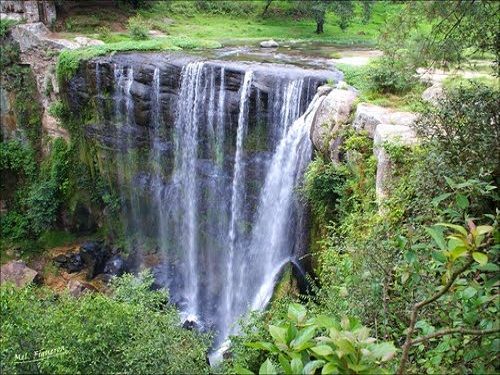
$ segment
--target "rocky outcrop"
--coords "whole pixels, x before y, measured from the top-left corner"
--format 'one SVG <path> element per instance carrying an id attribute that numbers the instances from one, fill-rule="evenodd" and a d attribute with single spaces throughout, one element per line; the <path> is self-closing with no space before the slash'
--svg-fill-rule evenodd
<path id="1" fill-rule="evenodd" d="M 0 267 L 0 283 L 3 284 L 7 283 L 11 283 L 19 287 L 23 287 L 31 283 L 36 283 L 40 282 L 41 278 L 38 272 L 28 267 L 24 262 L 20 261 L 12 261 Z"/>
<path id="2" fill-rule="evenodd" d="M 315 148 L 326 155 L 329 151 L 333 160 L 338 160 L 338 149 L 339 141 L 336 136 L 342 126 L 348 122 L 349 118 L 354 102 L 357 97 L 357 93 L 352 90 L 332 88 L 329 92 L 321 87 L 317 92 L 327 94 L 317 111 L 311 127 L 310 137 Z"/>
<path id="3" fill-rule="evenodd" d="M 369 137 L 373 139 L 375 135 L 376 128 L 379 124 L 410 125 L 414 123 L 417 117 L 415 114 L 408 112 L 401 112 L 367 103 L 359 103 L 357 107 L 354 119 L 352 125 L 356 131 L 366 131 Z"/>
<path id="4" fill-rule="evenodd" d="M 421 96 L 422 100 L 429 103 L 433 105 L 437 105 L 439 102 L 444 96 L 444 92 L 442 84 L 440 82 L 436 82 L 431 86 L 424 90 Z"/>
<path id="5" fill-rule="evenodd" d="M 409 125 L 379 124 L 376 128 L 374 136 L 374 153 L 377 159 L 376 188 L 376 193 L 377 199 L 381 204 L 388 195 L 388 186 L 394 172 L 394 164 L 384 147 L 385 144 L 390 143 L 397 144 L 403 146 L 410 146 L 415 145 L 418 141 L 415 132 Z"/>
<path id="6" fill-rule="evenodd" d="M 41 22 L 47 25 L 50 25 L 54 23 L 56 19 L 56 12 L 55 1 L 39 0 L 40 1 L 18 0 L 13 1 L 11 0 L 4 0 L 0 2 L 0 19 L 8 19 L 30 23 L 37 22 Z"/>

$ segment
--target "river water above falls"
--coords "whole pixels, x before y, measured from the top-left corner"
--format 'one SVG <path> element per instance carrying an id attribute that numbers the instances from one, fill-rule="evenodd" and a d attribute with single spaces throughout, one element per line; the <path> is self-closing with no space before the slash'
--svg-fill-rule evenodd
<path id="1" fill-rule="evenodd" d="M 250 309 L 263 309 L 271 298 L 276 279 L 284 265 L 305 254 L 308 239 L 306 211 L 297 194 L 302 175 L 312 155 L 309 129 L 320 101 L 315 90 L 328 79 L 339 80 L 340 73 L 305 69 L 282 65 L 203 60 L 199 57 L 170 54 L 124 54 L 88 62 L 70 83 L 69 88 L 73 111 L 91 104 L 98 114 L 93 124 L 85 128 L 86 138 L 97 147 L 101 173 L 114 184 L 122 206 L 121 215 L 129 249 L 141 263 L 153 268 L 157 283 L 168 288 L 171 300 L 178 305 L 185 319 L 195 320 L 199 326 L 216 331 L 215 346 L 219 346 L 236 329 L 233 323 Z"/>

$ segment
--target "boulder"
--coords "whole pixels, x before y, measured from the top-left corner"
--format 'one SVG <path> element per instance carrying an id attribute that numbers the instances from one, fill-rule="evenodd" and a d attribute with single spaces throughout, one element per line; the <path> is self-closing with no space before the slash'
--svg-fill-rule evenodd
<path id="1" fill-rule="evenodd" d="M 348 121 L 357 93 L 353 91 L 340 89 L 332 89 L 323 100 L 316 113 L 311 128 L 310 138 L 315 148 L 323 153 L 327 153 L 330 141 L 335 137 L 335 133 L 339 131 L 342 126 Z"/>
<path id="2" fill-rule="evenodd" d="M 97 289 L 93 286 L 87 283 L 82 282 L 78 280 L 69 280 L 67 287 L 69 291 L 69 294 L 74 297 L 77 298 L 81 296 L 86 293 L 95 292 Z"/>
<path id="3" fill-rule="evenodd" d="M 441 83 L 437 82 L 425 90 L 424 91 L 421 96 L 422 100 L 429 103 L 433 105 L 437 105 L 439 102 L 444 96 L 444 92 L 443 87 Z"/>
<path id="4" fill-rule="evenodd" d="M 279 47 L 279 43 L 272 39 L 270 40 L 260 42 L 260 47 L 265 48 L 277 48 Z"/>
<path id="5" fill-rule="evenodd" d="M 0 284 L 8 283 L 12 283 L 18 287 L 23 287 L 31 283 L 38 283 L 42 280 L 38 272 L 28 267 L 24 262 L 20 261 L 12 261 L 0 267 Z"/>
<path id="6" fill-rule="evenodd" d="M 104 274 L 111 276 L 119 276 L 123 274 L 126 270 L 126 264 L 123 258 L 119 255 L 113 255 L 106 263 L 104 269 Z"/>
<path id="7" fill-rule="evenodd" d="M 80 47 L 97 46 L 106 44 L 102 41 L 97 39 L 92 39 L 87 37 L 79 36 L 80 37 L 75 37 L 74 40 Z"/>
<path id="8" fill-rule="evenodd" d="M 80 272 L 84 267 L 84 263 L 80 254 L 78 253 L 74 253 L 72 254 L 62 254 L 57 256 L 53 258 L 53 262 L 58 266 L 65 269 L 70 273 Z"/>
<path id="9" fill-rule="evenodd" d="M 87 279 L 91 279 L 104 271 L 105 264 L 109 254 L 102 242 L 96 241 L 89 241 L 80 246 L 80 254 L 83 261 L 85 265 L 88 269 L 87 274 Z"/>
<path id="10" fill-rule="evenodd" d="M 377 160 L 376 187 L 376 192 L 377 200 L 381 203 L 388 195 L 387 187 L 389 182 L 393 175 L 394 170 L 394 166 L 388 154 L 383 147 L 386 142 L 395 143 L 406 146 L 411 146 L 417 144 L 418 140 L 414 131 L 409 125 L 402 125 L 379 124 L 376 128 L 374 138 L 374 154 Z"/>
<path id="11" fill-rule="evenodd" d="M 390 109 L 367 103 L 360 103 L 357 107 L 353 123 L 353 126 L 356 131 L 366 131 L 369 137 L 373 139 L 375 135 L 375 130 L 378 124 L 412 125 L 417 118 L 416 114 L 408 112 L 400 112 Z"/>

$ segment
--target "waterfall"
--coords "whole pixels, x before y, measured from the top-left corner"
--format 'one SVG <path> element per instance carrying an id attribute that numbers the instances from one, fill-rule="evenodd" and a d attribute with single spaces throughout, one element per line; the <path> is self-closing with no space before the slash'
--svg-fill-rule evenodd
<path id="1" fill-rule="evenodd" d="M 248 98 L 251 85 L 252 71 L 247 71 L 244 76 L 243 84 L 241 88 L 240 102 L 236 142 L 236 148 L 233 179 L 232 186 L 231 209 L 231 214 L 229 234 L 229 256 L 227 262 L 226 295 L 226 309 L 225 314 L 226 328 L 229 326 L 232 315 L 232 306 L 234 302 L 234 275 L 233 268 L 235 267 L 234 260 L 235 252 L 240 250 L 237 246 L 238 228 L 236 226 L 241 225 L 241 206 L 243 198 L 243 193 L 242 189 L 244 184 L 243 147 L 243 142 L 247 126 Z"/>
<path id="2" fill-rule="evenodd" d="M 180 308 L 182 319 L 195 321 L 199 328 L 215 331 L 214 347 L 219 347 L 230 335 L 238 332 L 237 320 L 252 309 L 263 309 L 270 299 L 276 280 L 283 266 L 300 255 L 296 252 L 306 229 L 302 219 L 302 206 L 296 192 L 312 152 L 308 133 L 315 113 L 322 99 L 310 96 L 324 79 L 298 69 L 287 71 L 281 76 L 261 68 L 240 70 L 207 62 L 183 62 L 174 77 L 170 66 L 149 66 L 147 72 L 126 63 L 111 64 L 114 111 L 104 111 L 113 118 L 104 119 L 117 146 L 108 157 L 115 161 L 118 190 L 123 201 L 122 215 L 126 223 L 126 232 L 131 239 L 131 252 L 148 258 L 158 283 L 168 288 L 171 300 Z M 102 93 L 104 63 L 96 64 L 98 98 L 107 99 Z"/>

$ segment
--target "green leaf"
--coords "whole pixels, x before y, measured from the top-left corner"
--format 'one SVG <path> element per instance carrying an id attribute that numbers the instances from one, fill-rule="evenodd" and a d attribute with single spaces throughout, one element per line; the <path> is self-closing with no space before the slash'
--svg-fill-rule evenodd
<path id="1" fill-rule="evenodd" d="M 353 346 L 352 342 L 345 338 L 342 338 L 335 341 L 335 345 L 337 346 L 336 354 L 341 358 L 345 355 L 354 354 L 356 351 L 355 347 Z"/>
<path id="2" fill-rule="evenodd" d="M 426 230 L 430 236 L 434 239 L 435 242 L 441 250 L 445 250 L 446 248 L 446 242 L 442 232 L 438 229 L 434 227 L 429 227 L 431 228 L 426 228 Z"/>
<path id="3" fill-rule="evenodd" d="M 453 260 L 454 260 L 460 257 L 468 255 L 467 254 L 467 248 L 466 248 L 462 246 L 458 246 L 451 250 L 450 253 Z"/>
<path id="4" fill-rule="evenodd" d="M 319 346 L 312 347 L 311 350 L 316 354 L 320 356 L 326 356 L 330 355 L 334 353 L 333 349 L 328 345 L 317 345 Z"/>
<path id="5" fill-rule="evenodd" d="M 275 345 L 271 343 L 267 342 L 259 341 L 261 342 L 253 342 L 245 343 L 245 346 L 256 349 L 265 350 L 272 352 L 276 352 L 278 351 Z"/>
<path id="6" fill-rule="evenodd" d="M 392 342 L 382 342 L 384 343 L 374 344 L 370 345 L 369 349 L 375 357 L 380 359 L 383 362 L 387 361 L 393 358 L 396 352 L 396 349 Z"/>
<path id="7" fill-rule="evenodd" d="M 469 202 L 467 198 L 467 197 L 462 194 L 458 194 L 456 197 L 456 202 L 459 208 L 463 210 L 467 209 L 469 206 Z"/>
<path id="8" fill-rule="evenodd" d="M 307 312 L 306 308 L 305 307 L 301 305 L 296 303 L 293 303 L 289 305 L 288 312 L 288 318 L 293 321 L 297 323 L 302 323 L 306 316 Z"/>
<path id="9" fill-rule="evenodd" d="M 260 367 L 259 371 L 259 375 L 272 375 L 277 374 L 276 370 L 274 366 L 270 360 L 269 361 L 269 357 Z"/>
<path id="10" fill-rule="evenodd" d="M 284 344 L 287 344 L 287 329 L 272 325 L 269 325 L 269 332 L 270 334 L 276 342 Z"/>
<path id="11" fill-rule="evenodd" d="M 336 364 L 332 362 L 328 362 L 322 369 L 321 375 L 326 375 L 337 374 L 339 373 L 338 368 Z"/>
<path id="12" fill-rule="evenodd" d="M 303 370 L 303 374 L 310 375 L 314 375 L 315 371 L 319 368 L 321 368 L 325 363 L 325 361 L 321 360 L 315 360 L 310 362 L 305 365 Z"/>
<path id="13" fill-rule="evenodd" d="M 236 374 L 241 375 L 253 375 L 255 374 L 251 371 L 239 365 L 235 365 L 234 369 Z"/>
<path id="14" fill-rule="evenodd" d="M 439 203 L 446 199 L 452 195 L 452 193 L 444 193 L 434 198 L 431 203 L 436 207 L 440 204 Z"/>
<path id="15" fill-rule="evenodd" d="M 314 336 L 316 332 L 316 326 L 311 326 L 305 328 L 298 332 L 297 337 L 290 343 L 291 347 L 298 351 L 304 350 L 305 348 L 309 347 L 310 343 L 309 342 Z"/>
<path id="16" fill-rule="evenodd" d="M 447 262 L 447 258 L 446 257 L 443 253 L 444 252 L 435 251 L 432 253 L 432 257 L 436 260 L 442 263 L 446 263 Z"/>
<path id="17" fill-rule="evenodd" d="M 467 287 L 462 293 L 463 296 L 468 299 L 472 298 L 473 296 L 477 294 L 477 290 L 472 287 Z"/>
<path id="18" fill-rule="evenodd" d="M 486 254 L 479 252 L 473 252 L 472 255 L 473 259 L 481 265 L 485 265 L 488 261 L 488 257 Z"/>
<path id="19" fill-rule="evenodd" d="M 293 360 L 292 358 L 291 365 L 292 373 L 295 374 L 302 374 L 303 368 L 303 364 L 300 358 L 294 358 Z"/>
<path id="20" fill-rule="evenodd" d="M 282 354 L 280 353 L 278 357 L 278 359 L 283 370 L 285 374 L 294 374 L 294 372 L 292 370 L 290 363 L 286 357 Z"/>
<path id="21" fill-rule="evenodd" d="M 479 226 L 476 228 L 477 234 L 478 235 L 482 235 L 493 232 L 494 228 L 491 226 L 481 225 L 483 226 Z"/>
<path id="22" fill-rule="evenodd" d="M 450 228 L 464 235 L 465 236 L 467 236 L 467 230 L 463 227 L 458 225 L 447 223 L 438 223 L 437 226 L 442 226 Z"/>
<path id="23" fill-rule="evenodd" d="M 340 326 L 338 322 L 333 318 L 329 316 L 325 315 L 318 315 L 315 319 L 315 323 L 318 327 L 329 328 L 334 327 L 340 329 Z"/>
<path id="24" fill-rule="evenodd" d="M 496 272 L 500 271 L 500 267 L 497 265 L 493 263 L 488 263 L 484 265 L 480 265 L 478 268 L 479 270 L 487 272 Z"/>

